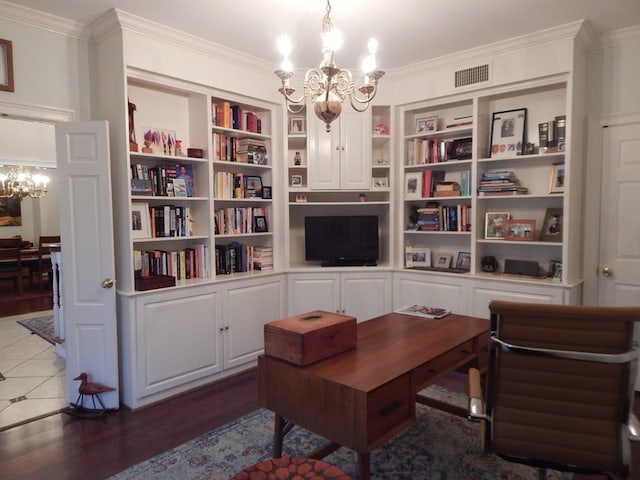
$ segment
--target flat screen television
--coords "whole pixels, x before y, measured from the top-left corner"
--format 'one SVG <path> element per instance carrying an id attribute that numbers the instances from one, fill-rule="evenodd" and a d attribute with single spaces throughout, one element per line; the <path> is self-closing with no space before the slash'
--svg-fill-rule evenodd
<path id="1" fill-rule="evenodd" d="M 305 216 L 305 260 L 310 261 L 321 261 L 323 266 L 375 266 L 379 257 L 379 246 L 378 217 L 374 215 L 362 215 L 358 216 Z"/>

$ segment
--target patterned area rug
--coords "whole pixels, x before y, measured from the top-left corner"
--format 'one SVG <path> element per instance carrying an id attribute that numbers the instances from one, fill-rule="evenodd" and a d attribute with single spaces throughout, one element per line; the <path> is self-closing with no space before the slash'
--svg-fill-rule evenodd
<path id="1" fill-rule="evenodd" d="M 534 480 L 538 478 L 535 470 L 525 466 L 509 463 L 495 456 L 487 457 L 481 455 L 480 424 L 418 404 L 416 422 L 373 452 L 371 459 L 372 480 L 496 480 Z M 228 480 L 245 468 L 271 457 L 274 415 L 271 411 L 259 409 L 229 424 L 202 435 L 176 448 L 158 455 L 113 476 L 108 480 L 183 479 L 205 479 Z M 325 442 L 322 438 L 296 426 L 285 438 L 284 454 L 288 456 L 300 456 Z M 341 447 L 323 460 L 340 468 L 353 478 L 357 478 L 355 453 L 347 449 Z M 436 386 L 429 388 L 429 396 L 459 404 L 465 400 L 461 395 Z M 572 475 L 549 471 L 548 478 L 555 480 L 569 480 Z"/>
<path id="2" fill-rule="evenodd" d="M 38 317 L 19 320 L 17 320 L 17 323 L 23 326 L 46 341 L 54 345 L 56 344 L 54 320 L 52 315 Z"/>

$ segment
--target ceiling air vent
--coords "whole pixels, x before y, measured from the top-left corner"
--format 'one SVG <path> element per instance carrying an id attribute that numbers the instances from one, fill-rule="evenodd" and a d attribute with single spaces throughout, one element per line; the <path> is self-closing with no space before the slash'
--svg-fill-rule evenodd
<path id="1" fill-rule="evenodd" d="M 488 81 L 489 69 L 489 65 L 487 64 L 455 71 L 455 88 L 471 85 Z"/>

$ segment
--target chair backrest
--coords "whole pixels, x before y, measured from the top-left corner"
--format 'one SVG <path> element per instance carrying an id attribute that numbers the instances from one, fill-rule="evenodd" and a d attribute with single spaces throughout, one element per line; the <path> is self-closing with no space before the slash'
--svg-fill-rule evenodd
<path id="1" fill-rule="evenodd" d="M 15 237 L 5 238 L 0 238 L 0 249 L 9 248 L 20 248 L 22 243 L 22 239 L 19 235 Z"/>
<path id="2" fill-rule="evenodd" d="M 60 244 L 60 236 L 58 235 L 56 236 L 39 236 L 39 254 L 41 255 L 45 254 L 49 254 L 52 244 Z"/>
<path id="3" fill-rule="evenodd" d="M 19 272 L 21 269 L 21 250 L 18 248 L 0 248 L 0 265 L 1 269 L 5 274 L 9 272 Z"/>
<path id="4" fill-rule="evenodd" d="M 633 399 L 636 370 L 638 330 L 635 326 L 640 319 L 640 307 L 602 307 L 534 304 L 492 301 L 490 305 L 492 337 L 486 396 L 486 410 L 492 424 L 485 432 L 485 441 L 490 451 L 509 459 L 544 467 L 608 472 L 623 478 L 628 475 L 630 458 L 628 434 L 628 421 Z"/>

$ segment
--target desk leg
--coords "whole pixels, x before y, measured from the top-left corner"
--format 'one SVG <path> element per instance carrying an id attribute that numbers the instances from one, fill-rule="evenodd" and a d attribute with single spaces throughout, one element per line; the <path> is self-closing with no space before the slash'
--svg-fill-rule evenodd
<path id="1" fill-rule="evenodd" d="M 274 437 L 273 444 L 273 458 L 280 458 L 282 453 L 283 438 L 285 433 L 284 431 L 285 423 L 285 419 L 280 415 L 276 413 L 275 416 Z"/>
<path id="2" fill-rule="evenodd" d="M 359 480 L 370 480 L 370 453 L 358 453 L 358 464 Z"/>

